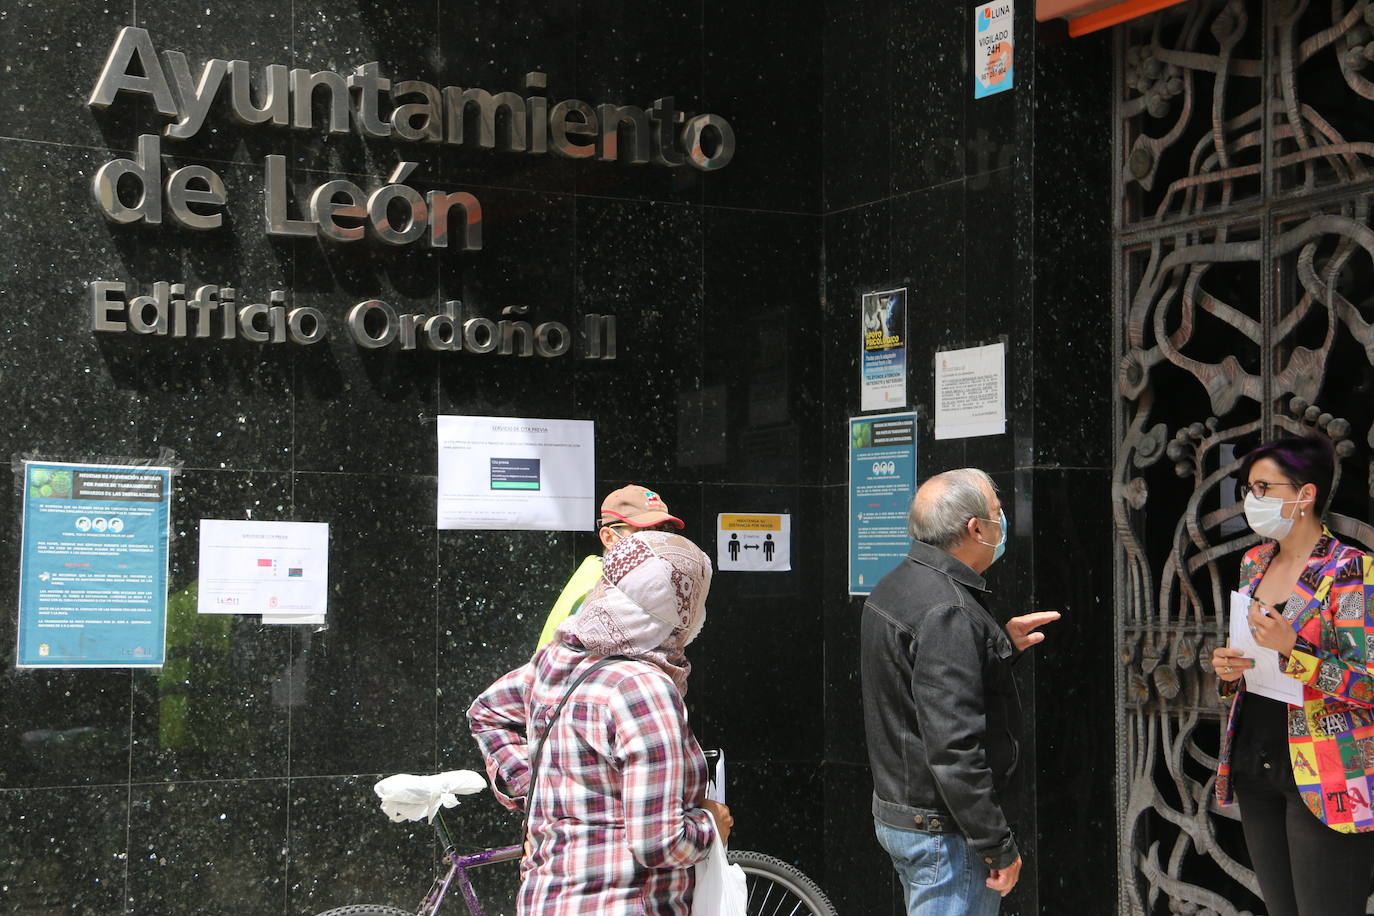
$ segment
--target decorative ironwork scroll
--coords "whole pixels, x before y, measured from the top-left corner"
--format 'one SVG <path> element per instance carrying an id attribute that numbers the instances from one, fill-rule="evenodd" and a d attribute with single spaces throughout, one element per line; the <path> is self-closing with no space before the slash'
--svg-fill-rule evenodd
<path id="1" fill-rule="evenodd" d="M 1328 522 L 1342 537 L 1373 546 L 1374 466 L 1374 24 L 1374 0 L 1196 0 L 1119 29 L 1114 91 L 1116 122 L 1116 342 L 1119 361 L 1113 503 L 1117 541 L 1118 759 L 1122 913 L 1246 914 L 1263 911 L 1234 814 L 1211 803 L 1221 709 L 1208 659 L 1225 634 L 1227 594 L 1235 585 L 1240 554 L 1258 540 L 1245 526 L 1233 476 L 1246 449 L 1281 434 L 1319 432 L 1334 440 L 1341 462 Z"/>

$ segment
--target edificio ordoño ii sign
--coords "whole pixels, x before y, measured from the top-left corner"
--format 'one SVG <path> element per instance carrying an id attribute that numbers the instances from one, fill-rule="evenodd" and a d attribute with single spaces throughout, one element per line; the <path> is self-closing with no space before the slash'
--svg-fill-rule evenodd
<path id="1" fill-rule="evenodd" d="M 240 125 L 309 130 L 316 128 L 315 101 L 324 98 L 328 132 L 417 144 L 472 145 L 513 153 L 712 170 L 723 168 L 733 157 L 736 142 L 730 123 L 716 114 L 689 115 L 676 110 L 672 96 L 656 99 L 648 109 L 568 99 L 549 105 L 545 73 L 527 73 L 524 93 L 434 85 L 416 80 L 392 81 L 380 73 L 378 62 L 363 63 L 349 74 L 263 66 L 257 93 L 252 91 L 248 61 L 209 59 L 194 76 L 184 52 L 166 51 L 159 56 L 146 29 L 125 26 L 117 36 L 87 105 L 107 109 L 123 94 L 142 98 L 172 121 L 161 132 L 168 140 L 186 140 L 199 133 L 216 98 L 227 93 L 230 116 Z M 473 193 L 435 190 L 423 194 L 404 183 L 419 163 L 401 161 L 383 185 L 367 191 L 347 179 L 328 180 L 312 190 L 295 213 L 289 203 L 285 156 L 267 155 L 264 162 L 263 230 L 272 237 L 318 237 L 340 245 L 358 242 L 479 250 L 482 246 L 482 207 Z M 123 282 L 97 281 L 89 284 L 92 329 L 99 332 L 313 344 L 327 336 L 327 320 L 316 308 L 287 306 L 285 290 L 273 290 L 267 303 L 237 304 L 237 290 L 207 284 L 189 292 L 183 283 L 156 282 L 145 293 L 132 296 Z M 399 315 L 385 302 L 370 299 L 352 307 L 344 325 L 359 346 L 554 357 L 570 352 L 575 336 L 563 323 L 519 321 L 526 307 L 506 307 L 503 319 L 461 318 L 461 302 L 448 302 L 438 315 Z M 112 223 L 161 225 L 164 218 L 192 232 L 220 229 L 228 197 L 223 179 L 210 167 L 188 164 L 162 176 L 160 136 L 143 134 L 134 159 L 116 159 L 97 169 L 92 187 L 95 202 Z M 615 316 L 588 314 L 582 318 L 580 355 L 587 358 L 615 358 Z M 137 185 L 137 200 L 127 204 L 119 191 Z"/>

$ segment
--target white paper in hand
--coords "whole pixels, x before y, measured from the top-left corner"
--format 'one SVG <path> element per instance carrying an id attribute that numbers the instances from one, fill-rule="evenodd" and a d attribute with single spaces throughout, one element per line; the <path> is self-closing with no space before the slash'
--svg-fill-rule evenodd
<path id="1" fill-rule="evenodd" d="M 706 793 L 706 798 L 722 804 L 726 804 L 725 791 L 725 753 L 722 749 L 717 751 L 718 757 L 714 769 L 713 775 L 709 778 Z"/>
<path id="2" fill-rule="evenodd" d="M 1230 648 L 1238 649 L 1247 657 L 1255 660 L 1255 667 L 1246 671 L 1244 677 L 1247 691 L 1296 706 L 1302 705 L 1302 683 L 1282 673 L 1278 652 L 1258 645 L 1250 631 L 1248 617 L 1251 597 L 1234 590 L 1231 594 L 1231 615 L 1229 631 Z"/>

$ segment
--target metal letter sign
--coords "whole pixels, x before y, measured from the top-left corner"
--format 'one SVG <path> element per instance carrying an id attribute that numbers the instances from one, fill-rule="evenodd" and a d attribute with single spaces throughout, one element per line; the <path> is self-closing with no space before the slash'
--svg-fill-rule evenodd
<path id="1" fill-rule="evenodd" d="M 267 63 L 251 73 L 249 61 L 208 59 L 196 70 L 182 51 L 158 51 L 148 30 L 127 25 L 118 32 L 87 103 L 100 111 L 118 104 L 147 106 L 170 121 L 159 132 L 140 135 L 133 158 L 117 158 L 97 168 L 90 187 L 93 204 L 114 224 L 164 225 L 164 215 L 180 229 L 222 232 L 229 191 L 219 173 L 204 165 L 187 165 L 164 174 L 162 138 L 175 143 L 195 136 L 205 125 L 216 97 L 236 126 L 314 131 L 317 90 L 326 91 L 329 133 L 408 143 L 416 157 L 441 145 L 477 147 L 515 153 L 714 171 L 727 167 L 736 150 L 735 130 L 723 116 L 679 111 L 672 96 L 660 97 L 647 107 L 562 100 L 550 108 L 547 74 L 535 70 L 524 74 L 525 93 L 390 79 L 375 61 L 358 64 L 351 72 L 312 71 Z M 296 189 L 294 207 L 285 155 L 269 154 L 263 160 L 262 230 L 267 236 L 318 238 L 327 244 L 346 245 L 366 240 L 385 246 L 421 245 L 438 249 L 477 251 L 483 247 L 483 209 L 477 197 L 467 191 L 417 190 L 405 183 L 421 162 L 401 161 L 384 183 L 332 178 L 311 189 Z M 150 294 L 134 295 L 123 281 L 101 280 L 88 284 L 92 332 L 310 345 L 326 338 L 330 322 L 314 307 L 292 307 L 284 290 L 271 290 L 267 302 L 237 304 L 239 290 L 207 284 L 192 290 L 174 278 L 153 282 Z M 358 347 L 553 358 L 575 351 L 583 359 L 616 359 L 616 316 L 588 313 L 573 325 L 527 318 L 528 306 L 505 306 L 500 321 L 477 315 L 460 320 L 461 302 L 445 302 L 442 314 L 398 314 L 389 304 L 375 299 L 354 304 L 344 325 Z"/>

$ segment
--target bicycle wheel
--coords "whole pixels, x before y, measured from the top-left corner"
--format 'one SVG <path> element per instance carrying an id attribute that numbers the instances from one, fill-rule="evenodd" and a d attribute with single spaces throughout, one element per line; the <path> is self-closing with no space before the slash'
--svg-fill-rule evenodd
<path id="1" fill-rule="evenodd" d="M 747 851 L 729 851 L 726 857 L 731 864 L 739 864 L 746 875 L 748 890 L 747 913 L 751 916 L 836 916 L 835 909 L 819 886 L 797 868 L 777 858 L 760 853 Z"/>
<path id="2" fill-rule="evenodd" d="M 392 906 L 372 904 L 361 904 L 334 908 L 317 915 L 320 916 L 414 916 L 414 910 L 403 910 Z"/>

